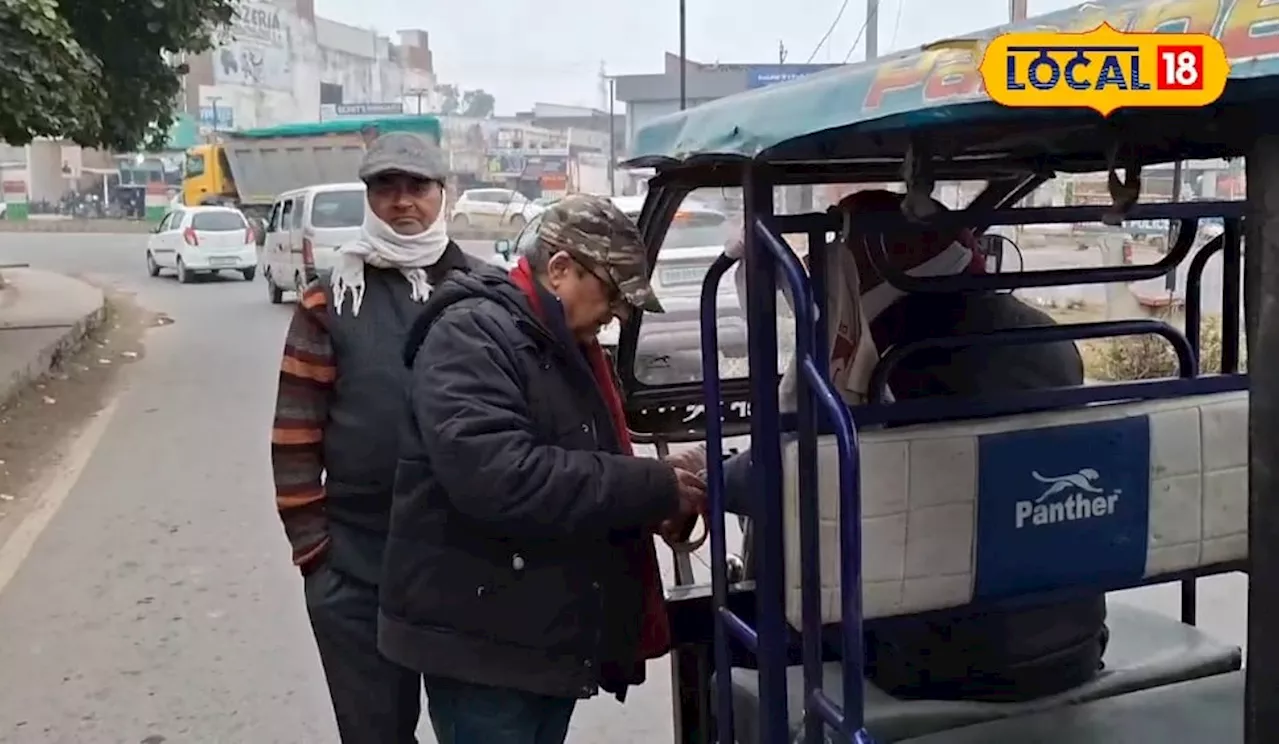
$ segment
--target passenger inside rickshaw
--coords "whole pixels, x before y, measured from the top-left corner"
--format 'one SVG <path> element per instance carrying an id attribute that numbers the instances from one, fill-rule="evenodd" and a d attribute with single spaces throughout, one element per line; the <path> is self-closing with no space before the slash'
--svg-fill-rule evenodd
<path id="1" fill-rule="evenodd" d="M 870 610 L 866 633 L 866 723 L 878 741 L 895 741 L 1007 715 L 1051 704 L 1095 699 L 1240 669 L 1240 651 L 1175 620 L 1121 604 L 1113 611 L 1114 647 L 1109 654 L 1105 594 L 1018 607 L 979 605 L 915 615 L 913 611 L 947 607 L 944 596 L 908 598 Z M 900 213 L 901 195 L 872 190 L 856 194 L 842 202 L 843 240 L 827 249 L 850 250 L 860 275 L 860 307 L 877 350 L 931 339 L 1055 325 L 1051 317 L 1004 291 L 906 293 L 888 286 L 868 258 L 869 235 L 857 229 L 859 220 Z M 1084 384 L 1081 355 L 1070 340 L 1027 344 L 927 350 L 905 357 L 886 380 L 893 401 L 949 396 L 995 399 L 1012 392 L 1072 388 Z M 918 277 L 982 272 L 963 229 L 929 230 L 907 223 L 882 236 L 890 266 Z M 939 437 L 970 436 L 976 427 L 970 420 L 901 429 L 863 429 L 863 474 L 864 533 L 874 549 L 900 550 L 870 534 L 866 500 L 882 500 L 868 489 L 872 483 L 901 491 L 911 479 L 921 480 L 912 454 L 907 454 L 909 474 L 889 468 L 875 446 L 885 436 L 926 452 Z M 1210 414 L 1222 422 L 1217 441 L 1203 445 L 1224 448 L 1222 456 L 1239 460 L 1246 397 L 1237 394 L 1183 398 L 1184 416 Z M 753 663 L 733 671 L 735 732 L 741 744 L 762 741 L 756 723 L 760 694 Z M 725 461 L 727 509 L 757 516 L 749 450 Z M 839 688 L 839 610 L 824 600 L 825 689 Z M 943 462 L 925 464 L 940 475 L 919 490 L 937 489 L 931 498 L 955 501 L 947 492 L 964 490 L 964 477 Z M 821 473 L 836 470 L 834 447 L 819 445 L 819 497 L 825 513 L 834 508 L 835 485 Z M 1079 415 L 1042 413 L 1001 421 L 1012 432 L 1033 432 L 1055 419 L 1078 421 Z M 1150 415 L 1151 403 L 1102 407 L 1093 421 L 1102 428 L 1125 417 Z M 787 670 L 792 727 L 799 727 L 804 698 L 799 666 Z M 794 540 L 799 496 L 792 469 L 784 482 L 789 538 Z M 1168 439 L 1173 418 L 1151 418 L 1152 438 Z M 785 437 L 783 459 L 794 467 L 795 437 Z M 874 575 L 884 556 L 868 556 L 864 545 L 864 568 Z M 934 523 L 929 529 L 975 530 L 957 518 L 954 525 Z M 969 558 L 956 550 L 956 541 L 939 549 L 957 560 Z M 796 591 L 795 566 L 788 565 L 788 592 Z M 841 364 L 833 344 L 831 373 L 837 377 Z M 1221 495 L 1235 504 L 1244 498 L 1241 490 Z M 797 609 L 787 612 L 793 628 L 800 628 Z M 749 609 L 739 613 L 750 626 L 757 620 Z M 828 280 L 829 291 L 839 291 L 842 282 Z M 858 392 L 841 390 L 850 405 Z"/>
<path id="2" fill-rule="evenodd" d="M 877 741 L 892 741 L 1008 715 L 1065 701 L 1090 700 L 1240 669 L 1240 649 L 1218 642 L 1188 624 L 1122 604 L 1114 608 L 1111 620 L 1117 639 L 1108 651 L 1104 595 L 1011 609 L 986 607 L 920 614 L 879 610 L 867 630 L 866 720 Z M 905 293 L 889 287 L 866 256 L 868 236 L 856 229 L 860 217 L 874 219 L 900 212 L 901 195 L 883 191 L 861 192 L 843 201 L 839 210 L 845 222 L 838 241 L 827 249 L 849 250 L 868 290 L 859 298 L 877 349 L 956 334 L 980 334 L 999 329 L 1053 326 L 1053 318 L 1004 291 L 953 293 Z M 1070 341 L 957 350 L 930 350 L 907 357 L 887 381 L 896 401 L 931 396 L 999 396 L 1007 391 L 1079 387 L 1083 383 L 1080 356 Z M 983 272 L 973 254 L 973 238 L 963 229 L 932 231 L 902 224 L 884 239 L 891 266 L 917 276 Z M 745 744 L 761 741 L 755 719 L 761 696 L 750 654 L 736 653 L 733 679 L 737 740 Z M 746 453 L 725 461 L 727 509 L 751 515 L 753 486 Z M 1244 398 L 1205 397 L 1227 415 L 1218 446 L 1239 446 Z M 826 683 L 839 685 L 838 614 L 825 619 Z M 796 726 L 803 706 L 798 666 L 788 671 L 792 719 Z M 901 488 L 903 484 L 885 480 L 872 443 L 862 456 L 875 482 Z M 827 261 L 828 295 L 839 290 L 837 261 Z M 827 448 L 820 457 L 819 468 L 834 471 L 833 452 Z M 754 606 L 739 606 L 735 611 L 754 627 Z M 823 476 L 823 502 L 835 497 L 833 484 Z M 832 377 L 838 378 L 841 359 L 832 343 Z M 786 484 L 789 503 L 797 497 L 793 470 Z M 828 302 L 829 319 L 841 317 L 837 302 Z M 794 402 L 780 395 L 782 409 L 794 411 Z M 848 405 L 860 402 L 856 389 L 846 395 Z M 879 435 L 871 428 L 862 434 L 873 443 Z M 974 528 L 956 521 L 957 534 Z M 1112 409 L 1114 417 L 1133 411 Z"/>
<path id="3" fill-rule="evenodd" d="M 906 699 L 1024 701 L 1070 689 L 1096 676 L 1107 641 L 1105 596 L 1100 595 L 1048 605 L 999 611 L 959 612 L 941 617 L 895 617 L 865 632 L 867 679 L 894 697 Z M 1006 292 L 906 294 L 887 284 L 869 260 L 867 240 L 847 228 L 865 214 L 897 214 L 903 196 L 885 190 L 864 190 L 844 198 L 837 207 L 845 224 L 839 239 L 825 250 L 847 252 L 845 257 L 828 255 L 828 268 L 850 259 L 855 263 L 862 296 L 830 298 L 828 308 L 860 308 L 876 349 L 934 338 L 1055 324 L 1051 316 Z M 889 379 L 889 389 L 898 401 L 946 395 L 987 396 L 1016 391 L 1083 385 L 1083 364 L 1077 347 L 1070 341 L 1015 346 L 938 350 L 914 355 L 896 367 Z M 892 265 L 915 276 L 937 276 L 984 271 L 985 265 L 967 228 L 942 231 L 910 226 L 884 239 Z M 725 462 L 727 509 L 748 517 L 757 513 L 748 449 Z M 851 404 L 860 402 L 839 383 L 843 371 L 856 362 L 852 343 L 861 336 L 835 330 L 831 347 L 831 375 Z M 829 658 L 840 658 L 839 626 L 824 627 L 824 645 Z M 781 399 L 794 398 L 794 361 L 782 381 Z M 849 282 L 829 281 L 826 292 L 849 293 Z M 857 317 L 841 317 L 838 325 L 860 322 Z"/>

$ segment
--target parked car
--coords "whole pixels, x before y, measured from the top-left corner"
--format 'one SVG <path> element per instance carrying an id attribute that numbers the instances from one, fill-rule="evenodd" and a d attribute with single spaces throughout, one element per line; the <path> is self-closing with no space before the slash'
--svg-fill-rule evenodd
<path id="1" fill-rule="evenodd" d="M 461 230 L 473 229 L 522 228 L 545 210 L 546 205 L 539 200 L 530 200 L 518 191 L 499 188 L 478 188 L 463 191 L 452 207 L 449 227 Z"/>
<path id="2" fill-rule="evenodd" d="M 337 248 L 359 237 L 364 217 L 366 200 L 364 183 L 354 182 L 312 186 L 284 193 L 277 198 L 270 211 L 262 244 L 262 264 L 270 301 L 274 304 L 282 303 L 284 291 L 298 291 L 317 275 L 327 275 L 335 260 Z"/>
<path id="3" fill-rule="evenodd" d="M 210 206 L 182 207 L 172 209 L 164 216 L 147 241 L 146 266 L 150 276 L 158 276 L 162 270 L 173 270 L 180 283 L 189 283 L 196 274 L 210 274 L 225 270 L 238 271 L 247 282 L 254 278 L 257 265 L 256 245 L 253 231 L 242 213 L 235 208 Z"/>
<path id="4" fill-rule="evenodd" d="M 665 310 L 663 314 L 646 314 L 641 325 L 635 370 L 639 382 L 654 385 L 695 382 L 701 379 L 701 345 L 699 309 L 702 282 L 710 265 L 721 253 L 735 226 L 725 213 L 689 199 L 682 205 L 664 239 L 651 278 L 651 284 Z M 746 323 L 731 276 L 726 276 L 720 285 L 717 297 L 720 357 L 728 364 L 747 357 Z M 495 255 L 509 265 L 515 256 L 528 250 L 536 239 L 541 217 L 535 217 L 513 241 L 500 240 L 495 243 Z M 613 197 L 614 203 L 633 220 L 639 217 L 644 196 Z M 616 321 L 603 329 L 599 337 L 601 344 L 611 349 L 617 346 L 619 329 Z"/>

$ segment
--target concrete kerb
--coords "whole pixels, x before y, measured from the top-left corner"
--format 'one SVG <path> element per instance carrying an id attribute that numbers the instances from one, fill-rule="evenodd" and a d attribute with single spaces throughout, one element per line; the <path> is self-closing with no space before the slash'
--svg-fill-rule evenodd
<path id="1" fill-rule="evenodd" d="M 72 233 L 91 234 L 95 233 L 116 234 L 144 234 L 152 231 L 155 224 L 136 220 L 110 219 L 31 219 L 20 221 L 0 219 L 0 232 L 33 233 Z"/>
<path id="2" fill-rule="evenodd" d="M 21 358 L 0 359 L 5 373 L 0 379 L 0 408 L 6 407 L 17 395 L 61 366 L 63 362 L 82 349 L 88 337 L 105 323 L 108 313 L 108 307 L 105 295 L 100 292 L 96 307 L 68 323 L 60 323 L 40 329 L 50 331 L 49 336 L 41 339 L 39 343 L 28 345 L 17 345 L 17 349 L 7 348 L 3 340 L 5 333 L 19 333 L 25 330 L 21 327 L 6 327 L 0 324 L 0 355 L 15 355 Z"/>

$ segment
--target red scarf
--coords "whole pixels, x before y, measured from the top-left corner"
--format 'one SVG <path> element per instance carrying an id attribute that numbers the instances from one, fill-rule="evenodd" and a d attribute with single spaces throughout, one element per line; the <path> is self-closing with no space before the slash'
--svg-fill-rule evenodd
<path id="1" fill-rule="evenodd" d="M 644 679 L 644 660 L 663 656 L 670 648 L 671 636 L 654 541 L 647 537 L 626 546 L 632 571 L 641 579 L 643 590 L 643 614 L 636 670 L 621 670 L 630 684 L 637 684 Z M 600 344 L 593 340 L 584 346 L 585 354 L 613 422 L 622 453 L 629 455 L 633 454 L 632 442 L 626 425 L 621 394 L 610 362 Z M 513 283 L 522 290 L 540 317 L 544 313 L 532 270 L 525 258 L 521 257 L 510 273 Z"/>

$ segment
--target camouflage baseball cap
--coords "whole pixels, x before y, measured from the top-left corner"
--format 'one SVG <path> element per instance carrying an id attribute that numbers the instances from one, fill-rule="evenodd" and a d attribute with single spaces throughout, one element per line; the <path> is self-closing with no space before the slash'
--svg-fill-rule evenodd
<path id="1" fill-rule="evenodd" d="M 574 194 L 557 201 L 544 212 L 538 235 L 541 242 L 552 248 L 569 252 L 590 265 L 596 266 L 606 271 L 627 303 L 650 313 L 664 312 L 648 280 L 649 268 L 646 249 L 635 224 L 608 197 Z"/>

